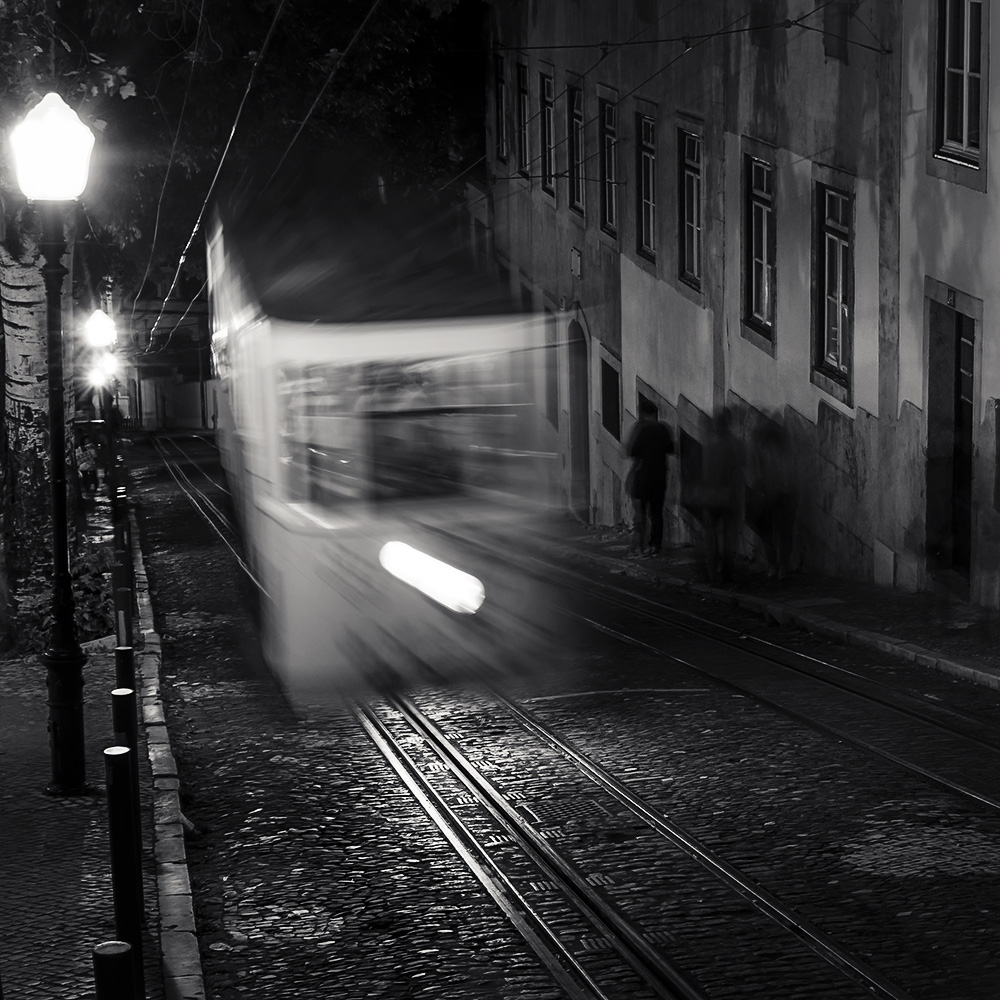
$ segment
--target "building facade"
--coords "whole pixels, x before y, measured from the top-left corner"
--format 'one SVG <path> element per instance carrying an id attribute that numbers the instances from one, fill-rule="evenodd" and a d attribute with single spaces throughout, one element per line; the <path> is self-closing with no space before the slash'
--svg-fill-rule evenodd
<path id="1" fill-rule="evenodd" d="M 780 414 L 794 441 L 799 499 L 796 561 L 804 567 L 918 590 L 937 585 L 996 607 L 1000 493 L 996 472 L 998 349 L 989 327 L 1000 290 L 991 262 L 998 237 L 996 163 L 988 158 L 991 36 L 988 0 L 930 0 L 815 3 L 781 0 L 683 4 L 644 0 L 612 5 L 593 0 L 499 3 L 492 7 L 487 222 L 496 269 L 515 297 L 548 316 L 558 359 L 548 404 L 560 437 L 566 502 L 592 523 L 627 521 L 624 444 L 643 396 L 653 402 L 680 444 L 667 501 L 673 541 L 692 538 L 697 527 L 682 503 L 685 484 L 696 478 L 710 415 L 728 405 L 744 438 L 764 414 Z M 743 544 L 750 554 L 756 537 L 746 529 Z"/>

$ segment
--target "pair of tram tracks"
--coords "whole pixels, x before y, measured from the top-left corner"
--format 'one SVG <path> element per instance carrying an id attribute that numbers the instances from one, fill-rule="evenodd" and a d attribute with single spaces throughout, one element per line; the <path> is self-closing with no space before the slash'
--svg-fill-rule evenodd
<path id="1" fill-rule="evenodd" d="M 391 710 L 405 721 L 421 745 L 432 750 L 442 766 L 462 784 L 465 797 L 501 827 L 503 837 L 515 844 L 539 871 L 539 884 L 551 884 L 564 902 L 610 948 L 652 996 L 674 998 L 704 997 L 702 989 L 666 958 L 638 927 L 574 868 L 463 753 L 411 700 L 397 696 L 388 700 Z M 620 996 L 620 981 L 607 986 L 607 968 L 592 972 L 593 957 L 580 934 L 566 936 L 562 919 L 539 907 L 507 872 L 490 844 L 477 835 L 453 804 L 369 704 L 354 703 L 354 711 L 362 729 L 385 756 L 397 775 L 567 994 L 581 1000 Z M 851 980 L 878 997 L 907 1000 L 907 994 L 698 841 L 695 836 L 657 810 L 522 707 L 493 690 L 492 695 L 525 730 L 562 755 L 665 840 L 692 859 Z M 876 684 L 849 670 L 724 627 L 623 588 L 595 581 L 559 566 L 560 577 L 592 595 L 641 617 L 730 647 L 905 716 L 996 754 L 996 744 L 957 730 L 945 721 L 948 712 L 924 705 L 901 706 L 899 692 L 882 695 L 858 690 L 858 683 Z M 602 623 L 577 615 L 577 620 L 629 644 L 673 660 L 837 740 L 850 743 L 991 810 L 1000 810 L 1000 802 L 790 709 L 750 689 Z M 194 495 L 204 496 L 160 449 L 160 455 L 183 491 L 199 507 Z M 553 564 L 524 555 L 516 560 L 527 572 L 551 578 Z M 444 530 L 442 534 L 467 544 L 489 546 Z M 841 677 L 822 676 L 817 670 Z"/>
<path id="2" fill-rule="evenodd" d="M 983 786 L 976 788 L 857 735 L 757 691 L 751 685 L 722 675 L 722 671 L 680 656 L 612 626 L 557 605 L 555 611 L 625 644 L 679 664 L 724 688 L 744 696 L 838 742 L 849 744 L 991 813 L 1000 813 L 1000 797 L 993 791 L 1000 768 L 1000 743 L 968 730 L 979 721 L 942 706 L 936 706 L 859 673 L 726 626 L 620 586 L 597 581 L 571 569 L 522 553 L 515 556 L 506 551 L 504 557 L 519 564 L 526 572 L 551 580 L 554 571 L 561 581 L 602 602 L 602 606 L 621 609 L 643 621 L 675 629 L 693 637 L 736 651 L 741 658 L 752 658 L 790 673 L 807 683 L 813 683 L 887 712 L 915 730 L 922 726 L 925 740 L 929 734 L 951 743 L 950 754 L 977 766 L 987 777 Z M 467 544 L 489 549 L 487 544 L 440 529 L 441 533 Z"/>
<path id="3" fill-rule="evenodd" d="M 578 927 L 551 919 L 553 895 L 583 920 L 654 997 L 706 1000 L 705 990 L 663 952 L 651 936 L 574 864 L 473 761 L 454 735 L 448 733 L 407 695 L 384 694 L 385 706 L 404 727 L 402 734 L 387 723 L 370 702 L 354 702 L 352 708 L 360 725 L 422 807 L 559 984 L 574 998 L 599 1000 L 622 995 L 621 973 L 605 965 L 592 972 L 593 955 Z M 664 842 L 668 849 L 680 851 L 852 982 L 871 995 L 888 1000 L 910 1000 L 910 995 L 706 846 L 696 836 L 655 807 L 528 710 L 500 692 L 487 687 L 485 694 L 527 735 L 562 757 L 581 776 L 609 795 Z M 524 889 L 526 875 L 509 858 L 496 856 L 497 840 L 468 819 L 469 808 L 484 811 L 539 872 L 532 886 L 551 886 L 542 904 Z M 442 789 L 439 772 L 444 769 L 463 791 Z M 410 748 L 415 744 L 434 758 L 419 760 Z"/>

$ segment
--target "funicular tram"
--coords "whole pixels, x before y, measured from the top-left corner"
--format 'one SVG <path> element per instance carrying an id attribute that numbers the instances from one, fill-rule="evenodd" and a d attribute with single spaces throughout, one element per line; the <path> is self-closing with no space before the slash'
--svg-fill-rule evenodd
<path id="1" fill-rule="evenodd" d="M 407 683 L 421 679 L 465 679 L 530 668 L 542 657 L 553 628 L 543 579 L 526 575 L 510 557 L 527 544 L 528 528 L 554 504 L 556 442 L 544 414 L 544 334 L 537 316 L 512 312 L 497 288 L 456 265 L 451 244 L 431 238 L 427 225 L 405 227 L 376 208 L 360 213 L 337 199 L 326 213 L 316 214 L 301 200 L 268 222 L 258 206 L 252 219 L 216 215 L 207 241 L 214 365 L 222 386 L 218 439 L 260 593 L 263 655 L 289 691 L 303 698 L 359 683 Z"/>

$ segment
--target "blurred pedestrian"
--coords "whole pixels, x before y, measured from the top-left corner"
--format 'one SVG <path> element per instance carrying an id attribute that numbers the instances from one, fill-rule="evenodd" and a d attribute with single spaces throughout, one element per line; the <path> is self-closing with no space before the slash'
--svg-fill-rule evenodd
<path id="1" fill-rule="evenodd" d="M 87 438 L 82 436 L 76 450 L 76 457 L 80 486 L 81 495 L 92 497 L 96 494 L 97 484 L 97 456 L 93 445 Z"/>
<path id="2" fill-rule="evenodd" d="M 724 407 L 716 411 L 708 438 L 704 445 L 702 459 L 702 479 L 697 494 L 701 512 L 705 562 L 709 580 L 712 584 L 725 585 L 732 583 L 732 567 L 737 544 L 740 506 L 744 485 L 744 449 L 741 441 L 733 435 L 731 428 L 732 414 L 728 408 Z"/>
<path id="3" fill-rule="evenodd" d="M 658 419 L 656 407 L 649 400 L 641 399 L 639 407 L 639 418 L 626 448 L 632 464 L 627 482 L 635 513 L 635 534 L 640 554 L 647 554 L 646 542 L 648 529 L 648 554 L 655 556 L 661 552 L 663 532 L 663 510 L 667 479 L 667 457 L 674 452 L 673 440 L 669 427 Z"/>
<path id="4" fill-rule="evenodd" d="M 760 537 L 765 551 L 769 578 L 781 580 L 788 576 L 796 510 L 796 495 L 791 444 L 786 428 L 777 416 L 763 416 L 754 431 L 748 465 L 748 501 L 747 522 Z"/>

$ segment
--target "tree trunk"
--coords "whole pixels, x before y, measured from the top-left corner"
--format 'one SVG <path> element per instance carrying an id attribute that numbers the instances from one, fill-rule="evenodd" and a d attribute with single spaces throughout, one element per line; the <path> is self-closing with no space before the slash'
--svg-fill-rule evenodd
<path id="1" fill-rule="evenodd" d="M 0 514 L 7 587 L 16 594 L 25 586 L 46 588 L 51 574 L 52 551 L 51 496 L 49 484 L 48 389 L 48 364 L 45 287 L 40 268 L 42 261 L 35 234 L 21 229 L 19 245 L 10 240 L 0 246 L 0 309 L 4 334 L 4 431 L 0 444 Z M 63 280 L 62 299 L 65 332 L 70 299 L 71 277 Z M 73 470 L 73 434 L 67 434 L 67 470 Z M 72 353 L 65 349 L 70 337 L 64 335 L 64 358 L 69 357 L 65 370 L 71 376 Z M 70 538 L 74 534 L 70 516 Z M 70 490 L 71 511 L 74 491 Z M 65 395 L 72 402 L 72 392 Z"/>

